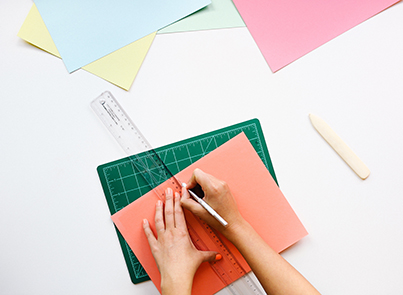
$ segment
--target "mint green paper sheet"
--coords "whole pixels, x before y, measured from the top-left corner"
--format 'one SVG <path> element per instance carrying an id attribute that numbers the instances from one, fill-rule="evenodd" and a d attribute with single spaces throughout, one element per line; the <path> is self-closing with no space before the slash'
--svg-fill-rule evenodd
<path id="1" fill-rule="evenodd" d="M 240 27 L 244 27 L 245 25 L 232 0 L 212 0 L 210 5 L 192 14 L 187 17 L 176 22 L 158 31 L 158 34 L 169 33 L 192 31 L 203 30 L 216 29 Z"/>

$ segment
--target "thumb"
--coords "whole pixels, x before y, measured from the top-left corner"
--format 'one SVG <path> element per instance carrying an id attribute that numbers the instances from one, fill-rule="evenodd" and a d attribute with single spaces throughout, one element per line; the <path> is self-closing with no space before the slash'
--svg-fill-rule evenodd
<path id="1" fill-rule="evenodd" d="M 217 252 L 211 251 L 200 251 L 200 254 L 201 252 L 203 258 L 203 262 L 212 262 L 217 261 L 222 259 L 222 255 Z"/>

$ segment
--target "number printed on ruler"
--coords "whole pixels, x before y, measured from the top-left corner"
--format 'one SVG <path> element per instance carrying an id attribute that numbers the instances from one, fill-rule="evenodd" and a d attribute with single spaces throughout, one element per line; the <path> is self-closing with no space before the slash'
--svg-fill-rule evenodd
<path id="1" fill-rule="evenodd" d="M 131 162 L 159 197 L 164 200 L 164 192 L 157 189 L 161 183 L 168 179 L 172 182 L 175 191 L 180 191 L 181 184 L 174 176 L 143 135 L 110 92 L 104 92 L 91 103 L 92 108 L 129 157 Z M 210 263 L 211 267 L 227 287 L 231 293 L 235 295 L 248 294 L 265 294 L 259 285 L 255 284 L 249 275 L 216 232 L 200 219 L 191 214 L 186 217 L 195 218 L 204 232 L 223 256 L 222 260 Z M 194 228 L 189 226 L 189 233 L 196 247 L 201 250 L 209 250 Z M 139 152 L 143 152 L 141 157 L 138 154 Z"/>

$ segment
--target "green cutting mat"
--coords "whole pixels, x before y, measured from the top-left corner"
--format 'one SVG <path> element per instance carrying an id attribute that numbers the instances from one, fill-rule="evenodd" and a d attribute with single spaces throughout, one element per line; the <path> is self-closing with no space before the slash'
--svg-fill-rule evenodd
<path id="1" fill-rule="evenodd" d="M 201 158 L 241 132 L 244 132 L 251 143 L 276 182 L 277 181 L 260 124 L 257 118 L 221 129 L 161 147 L 154 149 L 174 175 Z M 97 168 L 98 173 L 111 215 L 112 215 L 152 189 L 145 180 L 132 164 L 130 158 L 124 158 L 119 160 L 102 165 Z M 143 281 L 149 280 L 149 277 L 117 229 L 116 229 L 119 240 L 132 282 L 136 284 Z M 167 179 L 160 179 L 161 184 Z M 139 153 L 140 157 L 144 156 L 144 153 Z"/>

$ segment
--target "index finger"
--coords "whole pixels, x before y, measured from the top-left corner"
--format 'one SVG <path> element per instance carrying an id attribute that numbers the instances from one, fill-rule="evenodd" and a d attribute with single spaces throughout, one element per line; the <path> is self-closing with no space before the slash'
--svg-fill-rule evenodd
<path id="1" fill-rule="evenodd" d="M 198 184 L 201 186 L 204 191 L 204 188 L 208 186 L 208 185 L 211 181 L 209 175 L 202 171 L 201 169 L 197 168 L 193 171 L 193 172 L 191 177 L 187 184 L 187 188 L 189 189 L 193 188 Z"/>

